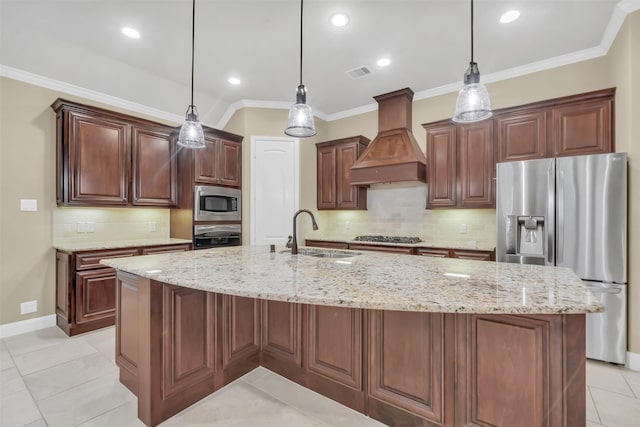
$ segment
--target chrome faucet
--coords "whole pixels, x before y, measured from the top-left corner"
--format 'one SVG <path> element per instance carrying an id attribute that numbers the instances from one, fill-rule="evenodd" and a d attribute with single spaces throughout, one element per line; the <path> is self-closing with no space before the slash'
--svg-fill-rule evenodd
<path id="1" fill-rule="evenodd" d="M 296 228 L 296 219 L 299 214 L 303 212 L 307 213 L 311 216 L 313 231 L 318 230 L 318 226 L 316 222 L 315 218 L 312 212 L 306 209 L 301 209 L 296 212 L 293 217 L 293 235 L 288 237 L 288 241 L 286 245 L 287 248 L 291 248 L 291 254 L 293 255 L 298 254 L 298 250 Z"/>

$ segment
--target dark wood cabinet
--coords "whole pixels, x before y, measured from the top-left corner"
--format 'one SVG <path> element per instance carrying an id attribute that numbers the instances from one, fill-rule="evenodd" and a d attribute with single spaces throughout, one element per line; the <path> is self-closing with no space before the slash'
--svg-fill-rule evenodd
<path id="1" fill-rule="evenodd" d="M 366 209 L 366 187 L 351 185 L 351 167 L 362 153 L 369 143 L 368 139 L 362 136 L 355 136 L 316 144 L 317 150 L 317 209 L 322 210 L 345 209 Z"/>
<path id="2" fill-rule="evenodd" d="M 132 204 L 147 206 L 176 206 L 178 202 L 178 184 L 175 140 L 171 136 L 171 129 L 166 127 L 137 125 L 132 127 Z"/>
<path id="3" fill-rule="evenodd" d="M 122 114 L 59 99 L 51 106 L 56 111 L 57 137 L 57 203 L 61 205 L 94 206 L 119 206 L 136 205 L 173 207 L 177 204 L 177 163 L 174 143 L 169 137 L 173 128 Z"/>
<path id="4" fill-rule="evenodd" d="M 116 117 L 95 114 L 90 110 L 65 105 L 60 106 L 58 112 L 57 146 L 58 168 L 57 200 L 59 204 L 74 205 L 127 205 L 129 198 L 128 173 L 129 162 L 129 146 L 130 130 L 127 122 Z"/>
<path id="5" fill-rule="evenodd" d="M 363 412 L 365 407 L 363 360 L 363 316 L 364 310 L 360 309 L 311 305 L 308 309 L 308 327 L 306 335 L 307 344 L 305 349 L 307 374 L 306 379 L 306 386 L 353 409 Z"/>
<path id="6" fill-rule="evenodd" d="M 416 255 L 433 257 L 442 258 L 449 258 L 451 250 L 450 249 L 436 248 L 416 248 Z"/>
<path id="7" fill-rule="evenodd" d="M 487 261 L 492 261 L 495 259 L 495 255 L 494 251 L 467 250 L 459 249 L 452 249 L 450 257 L 455 258 L 476 260 Z"/>
<path id="8" fill-rule="evenodd" d="M 426 149 L 427 155 L 427 208 L 486 208 L 495 207 L 495 193 L 493 181 L 495 174 L 495 166 L 493 140 L 493 122 L 489 120 L 460 126 L 447 121 L 434 124 L 424 125 L 427 135 Z"/>
<path id="9" fill-rule="evenodd" d="M 450 412 L 446 410 L 445 403 L 452 406 L 453 402 L 446 396 L 454 391 L 445 389 L 445 376 L 449 376 L 453 369 L 452 359 L 445 360 L 444 314 L 370 310 L 368 357 L 368 393 L 369 415 L 383 422 L 394 420 L 393 425 L 429 426 L 436 425 L 451 425 Z M 451 364 L 445 368 L 445 363 Z"/>
<path id="10" fill-rule="evenodd" d="M 303 324 L 302 305 L 293 303 L 262 300 L 262 334 L 261 338 L 262 364 L 277 373 L 295 381 L 300 381 L 303 376 L 302 367 L 302 350 L 303 342 L 302 338 Z"/>
<path id="11" fill-rule="evenodd" d="M 224 371 L 224 384 L 229 383 L 259 366 L 260 352 L 260 301 L 253 298 L 225 295 L 220 295 L 222 306 L 222 367 Z"/>
<path id="12" fill-rule="evenodd" d="M 221 139 L 205 131 L 205 148 L 195 150 L 195 171 L 194 180 L 199 183 L 213 185 L 219 185 L 240 188 L 242 179 L 241 172 L 242 157 L 241 144 L 240 142 Z"/>
<path id="13" fill-rule="evenodd" d="M 518 161 L 545 158 L 550 155 L 547 142 L 547 111 L 544 109 L 533 109 L 508 113 L 504 113 L 495 117 L 497 146 L 497 162 Z"/>
<path id="14" fill-rule="evenodd" d="M 69 252 L 58 250 L 56 254 L 56 324 L 70 336 L 113 325 L 115 323 L 116 289 L 117 283 L 115 270 L 100 264 L 101 259 L 190 250 L 191 244 L 181 244 L 113 249 Z"/>
<path id="15" fill-rule="evenodd" d="M 455 125 L 448 124 L 426 128 L 427 134 L 426 152 L 427 162 L 427 207 L 455 207 L 457 203 L 457 128 Z"/>
<path id="16" fill-rule="evenodd" d="M 614 151 L 614 102 L 615 88 L 607 89 L 538 102 L 494 111 L 493 121 L 496 127 L 496 158 L 498 162 L 527 160 L 534 159 L 567 156 L 606 153 Z"/>
<path id="17" fill-rule="evenodd" d="M 309 246 L 325 248 L 336 249 L 348 249 L 350 245 L 346 242 L 339 242 L 329 241 L 317 240 L 305 239 L 305 246 Z"/>
<path id="18" fill-rule="evenodd" d="M 613 96 L 589 101 L 579 102 L 574 104 L 555 107 L 552 111 L 553 139 L 555 150 L 555 156 L 565 156 L 606 153 L 613 151 Z"/>

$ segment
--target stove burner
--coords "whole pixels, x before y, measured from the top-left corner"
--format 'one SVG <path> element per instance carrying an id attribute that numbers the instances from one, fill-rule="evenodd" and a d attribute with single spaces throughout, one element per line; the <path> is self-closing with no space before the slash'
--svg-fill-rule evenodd
<path id="1" fill-rule="evenodd" d="M 412 237 L 392 236 L 370 235 L 356 236 L 355 239 L 356 241 L 379 242 L 391 243 L 395 243 L 412 244 L 418 243 L 422 241 L 419 237 Z"/>

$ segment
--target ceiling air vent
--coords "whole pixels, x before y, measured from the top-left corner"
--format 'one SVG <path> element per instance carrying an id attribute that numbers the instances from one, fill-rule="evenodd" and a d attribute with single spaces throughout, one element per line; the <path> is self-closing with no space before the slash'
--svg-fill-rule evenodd
<path id="1" fill-rule="evenodd" d="M 354 69 L 346 71 L 346 74 L 353 79 L 359 79 L 367 76 L 373 74 L 373 72 L 369 67 L 365 66 L 361 66 Z"/>

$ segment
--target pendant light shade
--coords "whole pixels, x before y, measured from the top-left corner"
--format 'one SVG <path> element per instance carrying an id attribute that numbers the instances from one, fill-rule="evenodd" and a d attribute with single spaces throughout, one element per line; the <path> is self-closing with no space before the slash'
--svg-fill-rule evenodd
<path id="1" fill-rule="evenodd" d="M 317 133 L 315 128 L 314 119 L 311 107 L 306 104 L 306 89 L 302 82 L 302 69 L 303 47 L 303 0 L 301 0 L 300 17 L 300 82 L 297 88 L 296 97 L 296 102 L 291 108 L 288 117 L 287 127 L 284 132 L 289 136 L 298 137 L 309 137 L 313 136 Z"/>
<path id="2" fill-rule="evenodd" d="M 202 127 L 199 121 L 197 110 L 193 102 L 194 92 L 194 54 L 195 32 L 195 0 L 192 0 L 192 14 L 191 65 L 191 103 L 188 107 L 185 121 L 181 128 L 177 142 L 177 144 L 186 148 L 201 148 L 205 147 L 204 135 Z"/>
<path id="3" fill-rule="evenodd" d="M 464 75 L 464 84 L 458 95 L 453 121 L 463 123 L 480 121 L 488 118 L 492 116 L 490 100 L 486 87 L 480 83 L 480 74 L 477 63 L 473 60 L 473 0 L 471 0 L 471 61 Z"/>

